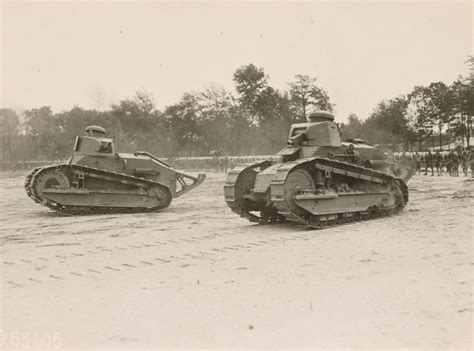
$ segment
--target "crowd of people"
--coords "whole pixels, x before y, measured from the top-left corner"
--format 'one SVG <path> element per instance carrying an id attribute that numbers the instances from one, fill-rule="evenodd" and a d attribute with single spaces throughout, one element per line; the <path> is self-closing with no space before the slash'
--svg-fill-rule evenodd
<path id="1" fill-rule="evenodd" d="M 404 152 L 396 156 L 396 158 L 403 159 L 411 159 L 416 161 L 418 175 L 419 174 L 429 175 L 434 176 L 436 171 L 437 176 L 441 176 L 445 172 L 451 176 L 458 177 L 459 175 L 459 170 L 461 169 L 465 177 L 469 175 L 469 168 L 471 171 L 471 177 L 474 177 L 474 147 L 466 147 L 458 146 L 456 149 L 448 151 L 442 151 L 438 150 L 434 151 L 429 150 L 426 152 Z"/>

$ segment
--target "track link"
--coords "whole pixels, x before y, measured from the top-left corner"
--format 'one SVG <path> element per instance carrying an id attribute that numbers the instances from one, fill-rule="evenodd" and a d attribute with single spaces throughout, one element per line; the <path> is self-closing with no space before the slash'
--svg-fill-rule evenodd
<path id="1" fill-rule="evenodd" d="M 38 167 L 29 172 L 25 180 L 25 182 L 24 186 L 28 196 L 34 200 L 36 202 L 41 204 L 41 200 L 37 197 L 35 192 L 33 191 L 32 186 L 32 180 L 34 177 L 36 173 L 42 169 L 42 167 Z"/>

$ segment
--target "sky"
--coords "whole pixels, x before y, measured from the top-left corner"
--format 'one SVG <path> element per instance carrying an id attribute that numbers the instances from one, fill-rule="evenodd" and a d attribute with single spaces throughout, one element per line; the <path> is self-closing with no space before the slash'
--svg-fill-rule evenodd
<path id="1" fill-rule="evenodd" d="M 351 111 L 365 119 L 381 100 L 408 93 L 415 86 L 437 81 L 448 83 L 469 72 L 465 60 L 473 51 L 473 6 L 471 2 L 264 2 L 208 2 L 176 3 L 147 1 L 95 2 L 88 1 L 35 2 L 1 1 L 1 106 L 27 110 L 46 105 L 58 112 L 78 105 L 85 108 L 103 107 L 97 98 L 108 103 L 131 97 L 139 90 L 145 90 L 152 94 L 159 110 L 177 102 L 184 92 L 199 91 L 213 83 L 234 90 L 232 75 L 237 68 L 250 63 L 263 68 L 272 86 L 284 90 L 296 74 L 306 74 L 317 78 L 318 85 L 327 90 L 332 101 L 336 106 L 336 119 L 344 122 Z"/>

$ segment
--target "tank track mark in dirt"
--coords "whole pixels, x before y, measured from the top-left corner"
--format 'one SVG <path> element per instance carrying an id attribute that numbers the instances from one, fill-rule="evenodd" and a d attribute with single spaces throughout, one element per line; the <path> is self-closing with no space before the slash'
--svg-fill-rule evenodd
<path id="1" fill-rule="evenodd" d="M 35 201 L 55 211 L 68 215 L 104 214 L 107 213 L 128 213 L 155 212 L 168 206 L 172 200 L 172 196 L 169 189 L 165 186 L 157 182 L 138 177 L 78 165 L 66 164 L 61 164 L 41 168 L 37 168 L 31 171 L 27 176 L 25 183 L 25 189 L 29 197 Z M 87 195 L 94 194 L 98 196 L 107 195 L 107 190 L 93 189 L 82 189 L 79 187 L 71 187 L 68 173 L 75 174 L 81 174 L 84 178 L 89 177 L 114 183 L 119 183 L 135 189 L 129 190 L 122 190 L 123 195 L 130 195 L 144 198 L 151 198 L 158 204 L 151 207 L 147 207 L 115 206 L 117 205 L 103 206 L 85 205 L 85 206 L 65 204 L 48 199 L 44 194 L 59 195 L 65 194 L 69 196 Z M 44 188 L 40 189 L 38 182 L 42 176 L 48 175 L 58 180 L 59 187 Z M 112 189 L 109 194 L 115 194 L 118 192 Z"/>
<path id="2" fill-rule="evenodd" d="M 264 224 L 270 222 L 263 216 L 258 216 L 250 212 L 253 211 L 262 211 L 266 205 L 259 205 L 252 202 L 245 198 L 244 196 L 250 192 L 253 188 L 257 174 L 276 163 L 273 161 L 264 161 L 259 163 L 238 165 L 228 172 L 224 188 L 224 192 L 225 200 L 233 212 L 237 213 L 240 217 L 245 218 L 251 222 Z"/>
<path id="3" fill-rule="evenodd" d="M 278 213 L 288 221 L 295 222 L 310 228 L 318 229 L 347 223 L 392 215 L 401 211 L 408 200 L 408 189 L 403 180 L 375 170 L 336 160 L 318 157 L 303 159 L 287 163 L 278 169 L 271 183 L 271 200 Z M 326 172 L 330 179 L 332 173 L 355 180 L 361 180 L 376 189 L 368 192 L 351 192 L 339 194 L 317 196 L 312 188 L 309 194 L 293 195 L 290 202 L 285 198 L 285 189 L 290 173 L 296 171 L 302 171 L 308 173 L 308 168 Z M 369 196 L 376 197 L 384 195 L 394 197 L 393 205 L 380 207 L 370 206 L 364 210 L 318 214 L 312 213 L 290 203 L 295 200 L 314 200 L 321 202 L 340 197 L 342 195 L 351 195 L 361 198 Z"/>

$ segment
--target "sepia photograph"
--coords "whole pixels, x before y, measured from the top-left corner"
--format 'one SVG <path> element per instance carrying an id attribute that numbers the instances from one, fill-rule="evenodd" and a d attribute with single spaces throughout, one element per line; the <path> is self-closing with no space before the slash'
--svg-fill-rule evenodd
<path id="1" fill-rule="evenodd" d="M 0 0 L 0 350 L 202 349 L 415 350 L 473 350 L 474 134 L 474 1 L 410 1 L 394 0 L 302 1 Z"/>

